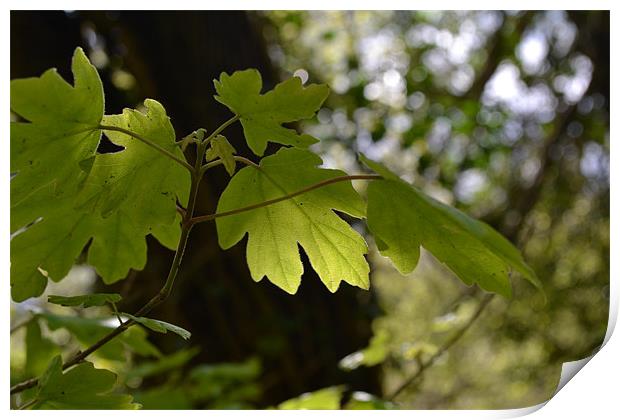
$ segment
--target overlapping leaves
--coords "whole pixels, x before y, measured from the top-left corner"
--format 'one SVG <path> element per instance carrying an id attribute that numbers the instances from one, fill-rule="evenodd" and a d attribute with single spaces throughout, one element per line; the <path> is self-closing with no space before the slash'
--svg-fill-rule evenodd
<path id="1" fill-rule="evenodd" d="M 64 277 L 89 241 L 88 260 L 107 283 L 123 278 L 131 268 L 141 269 L 146 262 L 146 234 L 153 233 L 165 246 L 174 247 L 180 234 L 175 201 L 186 202 L 190 183 L 187 171 L 143 142 L 144 138 L 180 160 L 184 159 L 163 106 L 154 100 L 145 100 L 145 111 L 125 110 L 122 115 L 103 116 L 103 94 L 98 74 L 79 48 L 73 57 L 74 86 L 69 85 L 52 69 L 39 78 L 15 80 L 11 85 L 11 107 L 14 112 L 28 121 L 11 124 L 11 228 L 16 233 L 11 243 L 11 279 L 13 299 L 20 300 L 41 294 L 49 277 L 56 281 Z M 336 210 L 360 218 L 365 216 L 365 205 L 349 183 L 341 181 L 268 205 L 216 220 L 221 247 L 228 249 L 248 234 L 247 259 L 252 276 L 257 282 L 265 276 L 289 293 L 296 293 L 303 270 L 298 247 L 302 247 L 321 279 L 332 292 L 344 281 L 367 289 L 369 267 L 363 255 L 368 251 L 363 238 L 331 210 Z M 371 182 L 368 191 L 368 224 L 380 249 L 404 273 L 416 267 L 422 245 L 468 284 L 478 283 L 482 288 L 508 296 L 510 292 L 509 274 L 513 269 L 538 286 L 536 277 L 513 246 L 490 227 L 436 201 L 402 181 L 376 163 L 366 162 L 385 179 Z M 289 79 L 263 95 L 260 73 L 252 69 L 229 74 L 223 73 L 215 83 L 218 101 L 229 107 L 240 119 L 249 147 L 262 156 L 269 141 L 289 146 L 262 160 L 259 167 L 246 167 L 234 176 L 218 202 L 218 212 L 228 212 L 285 196 L 320 182 L 345 174 L 339 171 L 317 168 L 321 158 L 303 149 L 318 140 L 282 125 L 313 116 L 329 93 L 325 85 L 302 86 L 300 78 Z M 222 135 L 213 139 L 207 160 L 221 159 L 231 175 L 235 168 L 234 149 Z M 120 152 L 102 155 L 95 153 L 102 129 L 111 141 L 125 149 Z"/>
<path id="2" fill-rule="evenodd" d="M 103 116 L 103 95 L 99 76 L 81 49 L 77 49 L 73 59 L 74 86 L 69 85 L 52 69 L 39 78 L 18 79 L 11 82 L 11 109 L 29 122 L 11 123 L 11 169 L 15 174 L 11 182 L 11 230 L 17 233 L 11 242 L 11 282 L 13 298 L 18 301 L 41 294 L 49 277 L 57 282 L 65 276 L 91 238 L 88 260 L 107 283 L 124 278 L 130 269 L 142 269 L 146 262 L 146 235 L 153 232 L 166 246 L 174 246 L 180 230 L 175 223 L 177 197 L 183 204 L 187 199 L 190 178 L 184 169 L 156 151 L 126 134 L 107 129 L 106 134 L 112 142 L 125 148 L 120 152 L 102 155 L 95 152 L 101 135 L 100 124 L 133 131 L 183 160 L 182 154 L 175 143 L 174 132 L 162 106 L 154 100 L 145 101 L 146 111 L 125 110 L 122 115 Z"/>

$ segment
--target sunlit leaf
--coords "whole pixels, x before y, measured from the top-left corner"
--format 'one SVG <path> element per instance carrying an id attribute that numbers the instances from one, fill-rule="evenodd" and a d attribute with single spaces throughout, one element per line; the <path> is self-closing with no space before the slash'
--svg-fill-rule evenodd
<path id="1" fill-rule="evenodd" d="M 103 116 L 104 104 L 102 83 L 96 70 L 89 62 L 82 49 L 77 47 L 73 56 L 72 65 L 74 87 L 64 80 L 55 69 L 48 70 L 40 77 L 11 80 L 10 92 L 11 110 L 29 122 L 11 122 L 11 172 L 16 174 L 11 181 L 11 231 L 16 230 L 40 217 L 45 217 L 52 208 L 49 200 L 62 196 L 74 194 L 86 174 L 79 163 L 95 154 L 102 133 L 97 128 Z"/>
<path id="2" fill-rule="evenodd" d="M 325 85 L 318 85 L 312 84 L 303 88 L 300 78 L 294 77 L 279 84 L 271 91 L 261 95 L 262 81 L 260 73 L 254 69 L 238 71 L 230 75 L 222 73 L 219 80 L 213 81 L 218 95 L 214 98 L 227 106 L 240 117 L 247 143 L 255 154 L 262 156 L 269 141 L 286 145 L 305 147 L 319 140 L 305 134 L 300 135 L 294 130 L 283 127 L 282 124 L 312 117 L 329 94 L 329 88 Z"/>
<path id="3" fill-rule="evenodd" d="M 364 203 L 349 182 L 339 182 L 297 196 L 293 198 L 253 210 L 230 216 L 216 219 L 219 242 L 222 249 L 228 249 L 238 242 L 248 233 L 247 260 L 253 280 L 260 281 L 265 275 L 273 283 L 292 295 L 298 289 L 303 271 L 298 244 L 303 248 L 316 272 L 330 291 L 336 291 L 341 281 L 366 289 L 369 287 L 368 276 L 369 268 L 364 256 L 368 249 L 362 237 L 331 210 L 337 210 L 356 217 L 364 217 Z M 260 168 L 247 167 L 238 172 L 232 179 L 220 198 L 218 205 L 218 213 L 228 211 L 280 197 L 325 180 L 344 175 L 342 171 L 316 168 L 323 161 L 311 152 L 293 148 L 282 148 L 274 155 L 261 159 Z"/>
<path id="4" fill-rule="evenodd" d="M 444 204 L 428 196 L 412 185 L 398 179 L 385 168 L 362 157 L 363 161 L 387 179 L 372 181 L 368 188 L 368 227 L 373 234 L 382 255 L 389 257 L 402 274 L 411 272 L 418 263 L 420 246 L 422 246 L 448 267 L 465 283 L 469 285 L 476 283 L 485 290 L 498 293 L 509 298 L 511 294 L 510 274 L 512 270 L 517 271 L 537 287 L 541 286 L 534 272 L 523 260 L 518 250 L 506 239 L 489 226 L 468 216 L 462 212 Z"/>
<path id="5" fill-rule="evenodd" d="M 88 125 L 80 120 L 82 113 L 90 126 L 96 129 L 99 123 L 133 131 L 183 160 L 183 155 L 175 142 L 174 130 L 161 104 L 152 100 L 145 100 L 146 113 L 127 109 L 122 114 L 102 117 L 101 91 L 99 77 L 79 48 L 74 58 L 76 85 L 74 91 L 54 72 L 48 72 L 40 79 L 20 79 L 14 81 L 15 111 L 26 118 L 30 118 L 33 123 L 15 123 L 11 133 L 11 142 L 17 174 L 11 181 L 12 230 L 31 222 L 37 222 L 11 239 L 11 292 L 14 300 L 19 301 L 42 294 L 48 278 L 58 282 L 65 277 L 88 242 L 92 239 L 88 253 L 88 261 L 108 284 L 126 277 L 130 269 L 141 270 L 146 263 L 146 235 L 152 233 L 168 246 L 180 235 L 180 228 L 176 220 L 176 200 L 186 203 L 189 190 L 189 175 L 187 170 L 147 145 L 126 134 L 107 129 L 106 135 L 125 150 L 107 154 L 95 154 L 100 132 L 82 134 L 81 138 L 61 136 L 53 138 L 31 136 L 31 130 L 66 131 L 62 118 L 69 119 L 62 111 L 58 116 L 60 128 L 54 127 L 53 112 L 47 116 L 40 108 L 38 97 L 52 96 L 55 105 L 63 109 L 84 108 L 76 117 L 81 127 Z M 34 161 L 37 167 L 45 165 L 66 170 L 61 174 L 39 173 L 23 163 Z M 37 141 L 53 144 L 53 149 L 36 149 Z M 37 191 L 22 198 L 20 194 L 33 188 Z M 37 161 L 48 154 L 51 161 Z M 53 184 L 41 182 L 43 178 L 52 180 Z M 33 97 L 32 89 L 37 89 L 37 98 Z M 86 112 L 93 107 L 101 110 Z"/>

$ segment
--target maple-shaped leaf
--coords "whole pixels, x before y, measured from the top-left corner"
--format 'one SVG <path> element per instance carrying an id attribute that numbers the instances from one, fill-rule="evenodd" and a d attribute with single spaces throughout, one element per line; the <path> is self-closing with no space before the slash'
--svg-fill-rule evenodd
<path id="1" fill-rule="evenodd" d="M 83 362 L 63 373 L 61 356 L 55 356 L 39 381 L 33 409 L 139 409 L 140 405 L 132 402 L 134 398 L 130 395 L 111 393 L 116 382 L 116 373 L 103 369 L 96 369 L 91 362 Z"/>
<path id="2" fill-rule="evenodd" d="M 176 204 L 177 196 L 181 204 L 186 204 L 190 183 L 190 176 L 188 170 L 148 145 L 125 133 L 111 130 L 104 130 L 105 135 L 114 143 L 125 148 L 120 152 L 96 155 L 90 165 L 89 173 L 76 200 L 89 212 L 99 212 L 105 218 L 120 207 L 130 214 L 137 222 L 150 227 L 159 224 L 173 223 L 176 213 Z M 154 100 L 148 99 L 144 101 L 145 112 L 126 108 L 121 115 L 106 115 L 101 122 L 105 126 L 111 126 L 130 131 L 148 140 L 182 160 L 186 160 L 176 142 L 175 133 L 162 105 Z"/>
<path id="3" fill-rule="evenodd" d="M 329 88 L 325 85 L 312 84 L 304 88 L 300 78 L 294 77 L 279 84 L 272 90 L 264 94 L 260 94 L 262 87 L 262 81 L 260 73 L 255 68 L 236 72 L 231 75 L 222 72 L 219 80 L 214 80 L 215 87 L 218 95 L 214 99 L 225 105 L 239 116 L 242 124 L 247 144 L 256 155 L 262 156 L 269 141 L 286 145 L 305 147 L 319 141 L 311 136 L 304 134 L 299 134 L 294 130 L 283 127 L 282 124 L 312 117 L 320 107 L 329 94 Z"/>
<path id="4" fill-rule="evenodd" d="M 337 210 L 358 218 L 364 216 L 365 204 L 349 182 L 339 182 L 263 207 L 230 216 L 216 219 L 219 242 L 222 249 L 228 249 L 238 242 L 248 233 L 247 260 L 253 280 L 260 281 L 265 275 L 273 283 L 292 295 L 298 289 L 303 271 L 298 244 L 303 248 L 316 272 L 331 292 L 337 290 L 341 280 L 367 290 L 369 268 L 364 256 L 367 251 L 367 246 L 363 238 L 331 210 Z M 259 168 L 247 167 L 241 170 L 234 176 L 221 196 L 217 208 L 218 212 L 224 212 L 259 203 L 284 196 L 325 180 L 345 175 L 342 171 L 316 168 L 323 162 L 318 156 L 308 151 L 292 148 L 282 148 L 275 154 L 262 159 Z"/>
<path id="5" fill-rule="evenodd" d="M 11 239 L 11 282 L 13 299 L 19 301 L 42 294 L 48 278 L 58 282 L 66 275 L 88 242 L 92 238 L 87 259 L 107 284 L 126 277 L 130 269 L 141 270 L 146 263 L 146 235 L 153 232 L 165 246 L 174 247 L 180 231 L 177 221 L 176 200 L 186 203 L 190 184 L 188 172 L 177 163 L 127 134 L 106 129 L 106 134 L 111 140 L 126 149 L 115 153 L 95 155 L 89 158 L 88 171 L 73 195 L 49 196 L 45 212 L 32 213 L 43 219 Z M 181 159 L 182 155 L 175 143 L 174 132 L 162 106 L 156 101 L 146 100 L 146 113 L 126 109 L 123 114 L 103 117 L 105 125 L 130 130 L 154 142 Z M 82 174 L 82 169 L 78 168 L 74 176 Z"/>
<path id="6" fill-rule="evenodd" d="M 11 181 L 11 230 L 14 231 L 42 216 L 50 207 L 49 200 L 60 195 L 73 194 L 85 174 L 79 166 L 81 162 L 95 154 L 102 133 L 98 128 L 104 112 L 104 101 L 102 83 L 95 68 L 90 63 L 81 48 L 77 48 L 73 56 L 72 67 L 74 78 L 74 86 L 70 85 L 53 68 L 47 71 L 40 77 L 11 80 L 10 95 L 11 111 L 29 122 L 11 122 L 11 145 L 10 150 L 11 172 L 16 174 Z"/>
<path id="7" fill-rule="evenodd" d="M 361 156 L 363 162 L 385 178 L 372 181 L 368 187 L 368 202 L 367 217 L 368 227 L 374 236 L 381 254 L 390 258 L 401 273 L 409 273 L 417 266 L 421 245 L 448 267 L 465 283 L 469 285 L 476 283 L 485 290 L 497 293 L 507 297 L 511 296 L 510 271 L 515 270 L 537 287 L 541 286 L 534 272 L 524 261 L 518 250 L 505 238 L 488 225 L 472 218 L 460 211 L 442 203 L 425 194 L 414 186 L 404 182 L 382 165 Z"/>

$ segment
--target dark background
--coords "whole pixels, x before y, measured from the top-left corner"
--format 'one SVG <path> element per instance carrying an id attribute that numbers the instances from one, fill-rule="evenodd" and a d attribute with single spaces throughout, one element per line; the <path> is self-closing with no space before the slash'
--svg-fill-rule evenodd
<path id="1" fill-rule="evenodd" d="M 607 323 L 609 272 L 609 12 L 355 12 L 345 11 L 323 12 L 15 12 L 11 13 L 11 78 L 34 76 L 53 66 L 70 81 L 70 58 L 76 46 L 82 46 L 100 72 L 106 94 L 106 114 L 120 113 L 123 107 L 135 107 L 145 98 L 154 98 L 164 104 L 179 138 L 202 126 L 211 131 L 231 116 L 228 110 L 213 100 L 213 80 L 221 73 L 253 67 L 260 70 L 267 90 L 299 68 L 308 70 L 311 81 L 337 85 L 338 78 L 349 80 L 347 89 L 334 89 L 320 116 L 302 126 L 323 140 L 320 153 L 341 164 L 362 148 L 360 138 L 367 136 L 373 146 L 394 138 L 398 145 L 382 158 L 390 167 L 429 192 L 451 199 L 452 204 L 491 224 L 519 247 L 544 283 L 547 302 L 523 282 L 515 281 L 515 297 L 509 301 L 496 299 L 471 332 L 419 382 L 398 399 L 407 408 L 514 408 L 539 403 L 554 391 L 562 362 L 587 357 L 602 341 Z M 413 276 L 401 277 L 371 251 L 371 292 L 365 292 L 343 284 L 335 295 L 328 292 L 307 263 L 299 293 L 291 297 L 268 282 L 253 283 L 246 266 L 244 242 L 225 252 L 218 248 L 214 225 L 204 223 L 194 229 L 173 294 L 152 316 L 188 328 L 201 351 L 181 371 L 203 363 L 240 362 L 254 355 L 262 361 L 257 407 L 267 407 L 308 391 L 339 384 L 380 396 L 389 394 L 416 367 L 426 345 L 437 345 L 445 339 L 443 327 L 456 328 L 477 290 L 467 288 L 427 257 Z M 161 288 L 173 254 L 150 239 L 148 267 L 110 288 L 126 296 L 121 311 L 133 312 Z M 519 80 L 527 89 L 546 88 L 553 99 L 552 111 L 544 118 L 542 109 L 523 111 L 487 99 L 493 78 L 507 63 L 519 70 Z M 466 22 L 472 22 L 483 42 L 465 59 L 444 71 L 433 64 L 457 46 L 441 47 L 446 30 L 455 36 Z M 384 363 L 347 372 L 337 367 L 344 356 L 367 346 L 370 339 L 383 331 L 390 337 Z M 373 98 L 368 85 L 384 83 L 391 69 L 398 69 L 407 105 Z M 215 171 L 202 186 L 198 214 L 212 213 L 228 178 L 223 171 Z M 519 50 L 530 36 L 544 33 L 543 66 L 530 72 Z M 561 94 L 559 79 L 577 74 L 581 67 L 590 68 L 585 91 L 575 100 Z M 471 198 L 458 193 L 471 172 L 485 175 L 490 185 Z M 176 337 L 155 335 L 149 337 L 168 355 L 184 345 Z M 240 155 L 251 156 L 238 125 L 227 130 L 227 136 Z M 371 46 L 360 41 L 369 35 L 388 34 L 385 49 L 369 54 Z M 452 75 L 463 68 L 473 74 L 464 88 L 454 88 Z M 405 131 L 395 130 L 392 121 L 404 113 L 414 121 Z M 450 122 L 448 140 L 436 144 L 438 122 Z M 365 53 L 384 65 L 373 72 L 364 68 Z M 575 36 L 566 51 L 558 52 L 567 35 L 561 29 L 570 27 Z M 433 40 L 411 41 L 413 34 L 427 31 Z M 142 385 L 156 387 L 167 379 L 150 377 Z M 422 91 L 424 105 L 413 107 L 411 100 Z M 115 147 L 103 140 L 99 152 L 111 152 Z M 515 127 L 515 138 L 507 142 L 507 127 Z M 500 23 L 485 30 L 488 20 Z M 404 156 L 415 155 L 413 164 Z"/>

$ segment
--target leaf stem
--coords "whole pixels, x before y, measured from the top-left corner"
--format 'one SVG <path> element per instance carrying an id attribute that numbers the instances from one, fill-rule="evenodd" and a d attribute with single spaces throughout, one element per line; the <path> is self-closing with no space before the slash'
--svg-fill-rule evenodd
<path id="1" fill-rule="evenodd" d="M 404 381 L 391 393 L 387 396 L 387 400 L 392 400 L 395 398 L 409 386 L 419 379 L 426 370 L 433 365 L 435 361 L 453 346 L 460 339 L 479 317 L 495 295 L 491 294 L 487 294 L 480 302 L 475 312 L 464 326 L 458 331 L 433 354 L 426 362 L 422 363 L 415 373 Z"/>
<path id="2" fill-rule="evenodd" d="M 204 140 L 203 143 L 208 145 L 213 138 L 214 138 L 230 125 L 239 120 L 240 116 L 239 115 L 235 115 L 223 123 Z"/>
<path id="3" fill-rule="evenodd" d="M 214 167 L 216 167 L 224 163 L 222 159 L 217 159 L 213 161 L 206 164 L 201 167 L 201 174 L 210 169 Z M 252 161 L 248 159 L 241 156 L 233 156 L 234 160 L 238 162 L 242 163 L 248 166 L 252 166 L 253 167 L 258 168 L 259 165 Z"/>
<path id="4" fill-rule="evenodd" d="M 379 175 L 346 175 L 325 180 L 289 194 L 262 202 L 236 209 L 224 212 L 200 216 L 194 217 L 189 221 L 192 225 L 195 224 L 212 220 L 218 218 L 233 215 L 263 207 L 283 201 L 308 192 L 334 183 L 352 180 L 365 180 L 382 179 L 383 177 Z"/>
<path id="5" fill-rule="evenodd" d="M 176 156 L 159 145 L 132 131 L 119 127 L 104 125 L 100 125 L 96 128 L 103 130 L 112 131 L 116 131 L 130 136 L 138 140 L 161 153 L 162 154 L 178 163 L 187 169 L 191 172 L 195 169 L 191 165 Z"/>

